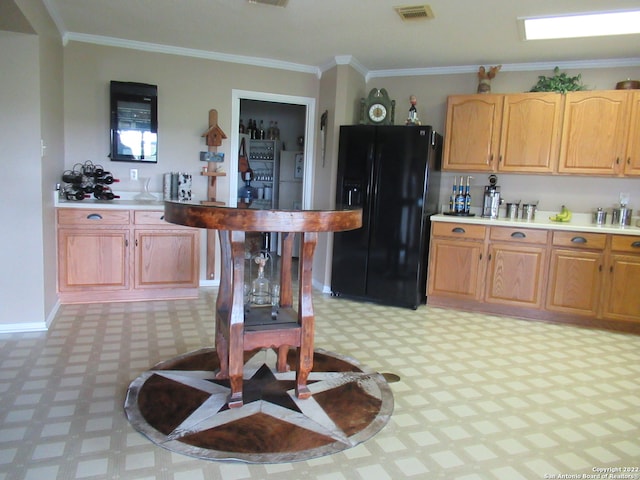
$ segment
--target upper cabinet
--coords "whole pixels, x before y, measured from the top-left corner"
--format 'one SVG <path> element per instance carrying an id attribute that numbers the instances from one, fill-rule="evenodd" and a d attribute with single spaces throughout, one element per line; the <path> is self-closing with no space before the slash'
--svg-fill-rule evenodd
<path id="1" fill-rule="evenodd" d="M 525 93 L 521 94 L 505 95 L 504 101 L 500 148 L 497 170 L 505 172 L 520 172 L 545 173 L 552 172 L 557 162 L 560 134 L 562 106 L 562 95 L 555 93 Z"/>
<path id="2" fill-rule="evenodd" d="M 562 95 L 554 93 L 524 93 L 505 95 L 465 95 L 449 97 L 445 140 L 444 169 L 453 170 L 546 173 L 553 171 L 557 161 L 561 122 Z"/>
<path id="3" fill-rule="evenodd" d="M 629 131 L 627 143 L 627 151 L 625 157 L 624 173 L 627 175 L 640 175 L 640 91 L 636 91 L 631 94 L 631 109 Z"/>
<path id="4" fill-rule="evenodd" d="M 563 127 L 563 134 L 558 172 L 563 173 L 610 175 L 622 173 L 624 169 L 625 144 L 629 129 L 628 119 L 630 93 L 624 89 L 614 91 L 590 91 L 570 92 L 566 94 Z"/>
<path id="5" fill-rule="evenodd" d="M 480 95 L 465 95 L 449 96 L 448 101 L 444 153 L 443 169 L 465 171 L 492 171 L 499 144 L 503 97 L 502 95 L 482 94 Z"/>
<path id="6" fill-rule="evenodd" d="M 527 173 L 549 173 L 618 176 L 640 175 L 640 92 L 627 90 L 569 92 L 565 95 L 554 93 L 490 94 L 455 95 L 448 98 L 443 169 L 450 171 L 473 171 Z"/>

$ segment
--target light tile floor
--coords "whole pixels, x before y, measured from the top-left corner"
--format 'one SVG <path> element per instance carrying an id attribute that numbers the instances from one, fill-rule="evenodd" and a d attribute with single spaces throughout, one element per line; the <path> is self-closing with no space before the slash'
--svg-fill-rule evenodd
<path id="1" fill-rule="evenodd" d="M 0 334 L 0 480 L 105 479 L 168 480 L 239 479 L 379 480 L 394 479 L 505 479 L 582 478 L 608 468 L 602 479 L 618 468 L 630 468 L 629 478 L 640 479 L 640 336 L 446 310 L 424 306 L 415 311 L 356 302 L 315 294 L 317 347 L 353 357 L 374 370 L 399 374 L 400 382 L 390 384 L 395 396 L 395 411 L 388 425 L 373 438 L 353 449 L 306 462 L 264 465 L 199 460 L 166 451 L 147 440 L 129 425 L 122 409 L 129 382 L 159 361 L 212 344 L 214 289 L 203 289 L 198 300 L 62 306 L 49 333 Z"/>

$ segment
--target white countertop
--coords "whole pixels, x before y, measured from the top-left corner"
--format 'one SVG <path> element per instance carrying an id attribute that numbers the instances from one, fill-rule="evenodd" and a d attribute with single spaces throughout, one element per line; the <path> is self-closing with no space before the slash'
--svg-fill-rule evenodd
<path id="1" fill-rule="evenodd" d="M 636 222 L 640 221 L 638 217 L 632 217 L 631 226 L 619 226 L 611 225 L 610 214 L 607 219 L 608 223 L 603 225 L 597 225 L 592 223 L 592 215 L 589 213 L 573 213 L 571 221 L 566 223 L 556 222 L 551 221 L 549 217 L 554 215 L 559 212 L 545 211 L 538 211 L 535 215 L 535 219 L 530 221 L 526 220 L 511 220 L 507 218 L 492 219 L 481 217 L 480 215 L 470 216 L 462 216 L 439 214 L 430 217 L 431 221 L 456 223 L 477 224 L 488 226 L 499 226 L 557 230 L 599 233 L 634 235 L 640 235 L 640 227 L 636 226 Z"/>
<path id="2" fill-rule="evenodd" d="M 151 193 L 158 200 L 138 200 L 135 198 L 140 192 L 114 192 L 121 197 L 113 200 L 99 200 L 92 198 L 77 201 L 62 199 L 60 198 L 57 191 L 54 191 L 54 206 L 58 208 L 73 208 L 96 209 L 156 210 L 163 210 L 164 206 L 163 193 Z"/>

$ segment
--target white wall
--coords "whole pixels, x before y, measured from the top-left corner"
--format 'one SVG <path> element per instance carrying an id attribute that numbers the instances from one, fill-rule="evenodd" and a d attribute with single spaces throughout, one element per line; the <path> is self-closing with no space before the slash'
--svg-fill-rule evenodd
<path id="1" fill-rule="evenodd" d="M 43 251 L 43 210 L 41 192 L 40 140 L 40 101 L 38 36 L 0 31 L 0 124 L 0 162 L 3 180 L 0 190 L 0 222 L 3 226 L 0 233 L 0 263 L 2 270 L 0 277 L 0 325 L 11 325 L 18 329 L 41 329 L 45 327 Z"/>

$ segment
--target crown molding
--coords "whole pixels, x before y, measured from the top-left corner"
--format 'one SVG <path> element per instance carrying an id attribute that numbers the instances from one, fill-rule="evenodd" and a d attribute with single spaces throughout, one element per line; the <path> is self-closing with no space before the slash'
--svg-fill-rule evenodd
<path id="1" fill-rule="evenodd" d="M 633 57 L 631 58 L 603 59 L 571 61 L 540 62 L 505 64 L 502 65 L 501 71 L 529 71 L 552 70 L 556 67 L 563 69 L 595 68 L 635 67 L 640 66 L 640 57 Z M 420 76 L 454 74 L 477 73 L 478 69 L 478 65 L 433 67 L 406 69 L 378 70 L 371 70 L 365 75 L 368 82 L 371 78 Z"/>
<path id="2" fill-rule="evenodd" d="M 65 45 L 70 41 L 74 41 L 143 51 L 199 58 L 218 61 L 271 68 L 314 74 L 319 77 L 321 73 L 320 69 L 315 66 L 294 63 L 265 58 L 234 55 L 202 50 L 184 48 L 159 44 L 127 40 L 111 37 L 77 33 L 72 32 L 68 32 L 63 35 L 63 44 Z"/>
<path id="3" fill-rule="evenodd" d="M 479 65 L 468 65 L 380 70 L 369 70 L 351 55 L 338 55 L 321 66 L 308 65 L 265 58 L 236 55 L 144 42 L 133 41 L 110 37 L 70 32 L 62 34 L 63 45 L 73 41 L 175 55 L 270 68 L 313 74 L 320 78 L 324 72 L 338 65 L 349 65 L 361 74 L 367 82 L 374 78 L 442 75 L 476 73 Z M 640 57 L 626 58 L 582 60 L 572 61 L 517 63 L 502 65 L 501 71 L 535 71 L 552 70 L 556 67 L 567 69 L 631 67 L 640 66 Z"/>

